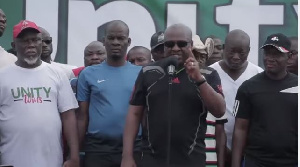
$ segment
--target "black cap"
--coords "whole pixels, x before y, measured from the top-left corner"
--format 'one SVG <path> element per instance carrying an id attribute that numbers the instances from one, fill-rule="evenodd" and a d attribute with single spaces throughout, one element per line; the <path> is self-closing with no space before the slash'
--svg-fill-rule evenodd
<path id="1" fill-rule="evenodd" d="M 284 35 L 280 33 L 276 33 L 278 34 L 273 34 L 267 37 L 267 39 L 264 44 L 261 48 L 264 48 L 266 46 L 273 46 L 277 48 L 280 52 L 284 53 L 288 53 L 290 51 L 291 43 L 289 39 Z"/>
<path id="2" fill-rule="evenodd" d="M 158 46 L 164 44 L 164 33 L 163 31 L 159 31 L 152 35 L 150 44 L 151 48 L 151 50 L 152 50 Z"/>

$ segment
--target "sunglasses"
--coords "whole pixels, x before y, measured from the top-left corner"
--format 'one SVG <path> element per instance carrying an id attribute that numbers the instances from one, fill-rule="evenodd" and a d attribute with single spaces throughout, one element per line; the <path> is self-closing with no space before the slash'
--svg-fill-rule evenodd
<path id="1" fill-rule="evenodd" d="M 44 39 L 41 41 L 47 44 L 51 44 L 52 43 L 52 39 Z"/>
<path id="2" fill-rule="evenodd" d="M 178 47 L 183 48 L 181 47 L 186 47 L 187 46 L 189 42 L 185 41 L 165 41 L 164 44 L 165 47 L 172 48 L 175 46 L 176 43 Z"/>
<path id="3" fill-rule="evenodd" d="M 298 53 L 299 52 L 295 50 L 291 50 L 290 53 L 290 55 L 294 56 L 292 55 L 297 55 Z"/>

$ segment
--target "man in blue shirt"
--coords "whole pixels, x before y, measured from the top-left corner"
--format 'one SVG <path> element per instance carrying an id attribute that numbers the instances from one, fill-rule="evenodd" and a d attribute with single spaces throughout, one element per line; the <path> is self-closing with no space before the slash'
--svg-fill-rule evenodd
<path id="1" fill-rule="evenodd" d="M 109 167 L 120 166 L 122 154 L 122 149 L 123 145 L 122 141 L 126 114 L 128 109 L 130 96 L 136 79 L 141 67 L 133 65 L 125 60 L 127 49 L 131 42 L 129 35 L 129 28 L 124 22 L 117 20 L 108 23 L 105 33 L 104 45 L 107 52 L 107 60 L 98 65 L 86 67 L 81 73 L 78 79 L 77 98 L 79 102 L 80 110 L 78 114 L 78 118 L 79 138 L 80 142 L 84 144 L 84 149 L 86 153 L 84 162 L 86 167 Z M 83 139 L 86 134 L 85 140 Z"/>

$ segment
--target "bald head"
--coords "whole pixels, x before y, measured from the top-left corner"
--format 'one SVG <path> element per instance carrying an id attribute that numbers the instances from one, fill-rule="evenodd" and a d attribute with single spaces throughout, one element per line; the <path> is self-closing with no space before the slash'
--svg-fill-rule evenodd
<path id="1" fill-rule="evenodd" d="M 174 32 L 180 33 L 181 35 L 185 36 L 186 40 L 187 40 L 191 41 L 192 39 L 192 32 L 190 28 L 183 24 L 176 24 L 169 26 L 165 31 L 165 39 L 167 42 L 168 38 L 172 38 L 174 36 Z"/>
<path id="2" fill-rule="evenodd" d="M 51 63 L 51 55 L 53 51 L 52 40 L 52 38 L 47 30 L 42 27 L 38 27 L 42 35 L 42 50 L 41 59 L 46 62 Z"/>
<path id="3" fill-rule="evenodd" d="M 225 39 L 225 46 L 226 48 L 226 44 L 231 43 L 235 43 L 233 44 L 239 43 L 244 46 L 246 46 L 250 47 L 250 39 L 249 35 L 245 32 L 241 30 L 237 29 L 235 30 L 233 30 L 228 33 Z"/>
<path id="4" fill-rule="evenodd" d="M 42 35 L 47 36 L 51 37 L 50 36 L 50 35 L 48 31 L 42 27 L 38 27 L 42 34 Z"/>
<path id="5" fill-rule="evenodd" d="M 84 54 L 84 64 L 85 66 L 89 66 L 101 63 L 102 62 L 106 59 L 106 51 L 102 42 L 97 41 L 93 41 L 85 47 Z"/>
<path id="6" fill-rule="evenodd" d="M 128 61 L 132 63 L 133 64 L 140 66 L 144 66 L 150 63 L 151 61 L 151 51 L 148 49 L 142 46 L 135 46 L 129 50 L 127 56 Z"/>
<path id="7" fill-rule="evenodd" d="M 4 32 L 7 25 L 6 20 L 7 22 L 6 16 L 2 9 L 0 9 L 0 38 L 2 36 Z"/>
<path id="8" fill-rule="evenodd" d="M 226 37 L 224 45 L 223 60 L 221 65 L 225 65 L 222 67 L 230 69 L 233 71 L 239 72 L 240 70 L 244 70 L 247 65 L 247 59 L 250 49 L 250 38 L 248 34 L 241 30 L 236 30 L 230 31 Z"/>
<path id="9" fill-rule="evenodd" d="M 105 30 L 105 35 L 107 35 L 107 32 L 111 30 L 113 28 L 120 27 L 118 28 L 124 29 L 128 37 L 129 35 L 129 29 L 128 25 L 124 22 L 120 20 L 114 20 L 110 22 L 109 22 Z"/>

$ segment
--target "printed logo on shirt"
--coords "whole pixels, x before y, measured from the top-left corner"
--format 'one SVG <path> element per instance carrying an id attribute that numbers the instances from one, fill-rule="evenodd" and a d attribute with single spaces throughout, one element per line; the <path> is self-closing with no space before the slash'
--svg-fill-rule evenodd
<path id="1" fill-rule="evenodd" d="M 234 106 L 233 109 L 233 113 L 232 113 L 235 118 L 236 115 L 239 107 L 240 101 L 239 100 L 235 100 Z"/>
<path id="2" fill-rule="evenodd" d="M 101 83 L 107 80 L 97 80 L 97 83 Z"/>
<path id="3" fill-rule="evenodd" d="M 27 87 L 27 88 L 22 87 L 18 87 L 15 89 L 11 89 L 11 92 L 15 102 L 19 101 L 23 101 L 25 104 L 30 103 L 36 103 L 51 102 L 51 100 L 49 98 L 51 87 L 45 88 L 47 87 L 39 87 L 31 88 Z"/>
<path id="4" fill-rule="evenodd" d="M 178 78 L 178 77 L 174 78 L 172 81 L 172 83 L 176 83 L 179 84 L 180 82 Z"/>
<path id="5" fill-rule="evenodd" d="M 298 92 L 298 86 L 294 87 L 293 87 L 285 89 L 280 91 L 282 93 L 292 93 L 297 94 Z"/>

